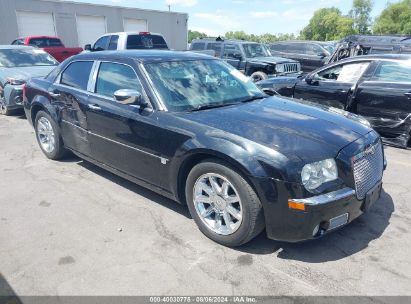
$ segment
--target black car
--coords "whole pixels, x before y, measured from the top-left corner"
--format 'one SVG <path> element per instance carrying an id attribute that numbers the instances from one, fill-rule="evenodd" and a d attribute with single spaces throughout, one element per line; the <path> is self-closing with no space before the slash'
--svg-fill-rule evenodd
<path id="1" fill-rule="evenodd" d="M 199 52 L 214 51 L 216 57 L 218 57 L 224 60 L 249 77 L 255 82 L 275 76 L 293 73 L 297 73 L 301 71 L 300 62 L 290 59 L 278 57 L 273 57 L 265 45 L 259 43 L 237 40 L 219 38 L 206 38 L 193 40 L 190 46 L 190 50 Z"/>
<path id="2" fill-rule="evenodd" d="M 237 246 L 249 241 L 265 228 L 269 237 L 277 240 L 297 241 L 316 238 L 352 221 L 368 209 L 380 196 L 384 157 L 381 141 L 377 133 L 359 121 L 356 115 L 340 115 L 329 109 L 304 105 L 288 99 L 264 95 L 252 82 L 226 63 L 210 56 L 188 52 L 154 51 L 126 51 L 122 52 L 101 52 L 78 55 L 67 60 L 45 79 L 34 79 L 27 83 L 24 98 L 25 111 L 28 119 L 34 126 L 38 142 L 45 155 L 51 159 L 60 159 L 68 149 L 84 159 L 188 206 L 191 214 L 201 231 L 210 238 L 224 245 Z"/>
<path id="3" fill-rule="evenodd" d="M 327 62 L 329 57 L 332 53 L 333 49 L 332 45 L 324 42 L 310 41 L 283 41 L 279 42 L 272 43 L 268 45 L 270 51 L 272 55 L 293 59 L 301 63 L 301 70 L 305 72 L 309 72 L 323 66 Z"/>
<path id="4" fill-rule="evenodd" d="M 354 57 L 329 65 L 304 76 L 296 77 L 280 77 L 257 83 L 263 90 L 276 92 L 282 95 L 310 101 L 346 110 L 364 116 L 378 132 L 384 136 L 384 140 L 391 144 L 406 147 L 410 140 L 411 122 L 411 55 L 368 55 Z"/>
<path id="5" fill-rule="evenodd" d="M 389 35 L 350 35 L 340 40 L 337 44 L 334 50 L 328 58 L 327 64 L 339 61 L 350 57 L 366 55 L 387 54 L 411 54 L 411 36 Z"/>

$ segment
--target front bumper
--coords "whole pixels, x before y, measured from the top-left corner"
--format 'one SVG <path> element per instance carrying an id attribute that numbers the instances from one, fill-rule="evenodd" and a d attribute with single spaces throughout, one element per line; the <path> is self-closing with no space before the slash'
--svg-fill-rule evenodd
<path id="1" fill-rule="evenodd" d="M 23 108 L 23 91 L 22 86 L 18 85 L 20 86 L 6 86 L 4 94 L 7 108 L 10 110 L 21 109 Z"/>
<path id="2" fill-rule="evenodd" d="M 276 180 L 271 181 L 260 179 L 257 187 L 258 193 L 263 193 L 260 198 L 263 204 L 266 226 L 267 237 L 274 240 L 290 242 L 296 242 L 315 239 L 348 224 L 363 214 L 365 200 L 358 200 L 356 194 L 352 188 L 348 187 L 324 194 L 303 199 L 297 199 L 291 200 L 306 204 L 304 210 L 289 209 L 288 202 L 291 197 L 301 197 L 301 189 L 299 185 Z M 266 196 L 267 193 L 272 195 Z"/>

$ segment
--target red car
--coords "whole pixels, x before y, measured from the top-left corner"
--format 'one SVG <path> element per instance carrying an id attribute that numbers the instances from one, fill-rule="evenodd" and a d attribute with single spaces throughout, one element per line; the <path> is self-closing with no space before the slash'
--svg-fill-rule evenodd
<path id="1" fill-rule="evenodd" d="M 81 48 L 66 48 L 62 42 L 58 37 L 48 36 L 30 36 L 26 37 L 22 37 L 17 39 L 12 42 L 12 45 L 28 45 L 35 46 L 42 49 L 46 52 L 53 56 L 57 61 L 62 62 L 67 58 L 77 54 L 84 50 Z"/>

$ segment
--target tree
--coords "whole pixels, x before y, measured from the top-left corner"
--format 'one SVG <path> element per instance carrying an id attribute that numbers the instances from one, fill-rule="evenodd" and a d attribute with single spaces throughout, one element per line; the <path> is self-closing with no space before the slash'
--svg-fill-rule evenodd
<path id="1" fill-rule="evenodd" d="M 353 7 L 349 13 L 349 15 L 353 20 L 354 24 L 353 25 L 355 31 L 359 34 L 370 34 L 371 17 L 370 15 L 372 10 L 373 2 L 372 0 L 353 0 Z"/>
<path id="2" fill-rule="evenodd" d="M 230 39 L 247 40 L 249 40 L 250 36 L 243 31 L 230 31 L 225 34 L 225 38 Z"/>
<path id="3" fill-rule="evenodd" d="M 397 3 L 389 4 L 376 19 L 374 24 L 373 31 L 376 34 L 396 34 L 411 35 L 411 0 L 404 0 Z"/>
<path id="4" fill-rule="evenodd" d="M 203 38 L 207 37 L 207 34 L 196 31 L 194 31 L 188 30 L 188 42 L 190 43 L 193 41 L 191 40 Z"/>
<path id="5" fill-rule="evenodd" d="M 333 7 L 331 8 L 323 8 L 315 11 L 313 16 L 310 20 L 308 25 L 301 31 L 301 38 L 308 40 L 317 40 L 321 41 L 332 40 L 336 40 L 355 33 L 353 26 L 354 23 L 353 19 L 348 16 L 343 16 L 341 12 L 338 8 Z"/>

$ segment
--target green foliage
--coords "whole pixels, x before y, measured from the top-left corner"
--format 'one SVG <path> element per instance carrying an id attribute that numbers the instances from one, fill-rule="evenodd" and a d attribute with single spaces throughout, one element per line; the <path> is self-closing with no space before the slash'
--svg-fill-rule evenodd
<path id="1" fill-rule="evenodd" d="M 353 7 L 349 14 L 349 16 L 353 19 L 354 23 L 354 30 L 359 34 L 370 34 L 371 17 L 370 15 L 372 10 L 373 2 L 372 0 L 354 0 L 353 3 Z"/>
<path id="2" fill-rule="evenodd" d="M 347 16 L 343 16 L 341 12 L 338 8 L 332 7 L 330 8 L 323 8 L 315 11 L 313 16 L 310 20 L 308 25 L 301 31 L 301 38 L 307 40 L 317 40 L 319 41 L 336 40 L 355 33 L 355 31 L 353 27 L 354 23 L 353 19 Z"/>
<path id="3" fill-rule="evenodd" d="M 390 4 L 384 9 L 380 15 L 375 21 L 373 28 L 373 32 L 376 34 L 396 34 L 411 35 L 411 0 L 404 0 L 397 3 Z"/>
<path id="4" fill-rule="evenodd" d="M 188 41 L 190 44 L 192 40 L 195 39 L 203 38 L 207 37 L 207 34 L 196 31 L 194 31 L 188 30 Z"/>
<path id="5" fill-rule="evenodd" d="M 224 37 L 228 39 L 235 39 L 249 41 L 264 43 L 268 43 L 277 41 L 288 40 L 295 40 L 296 38 L 294 34 L 276 34 L 278 35 L 268 33 L 260 35 L 248 34 L 243 31 L 230 31 L 225 34 Z"/>

